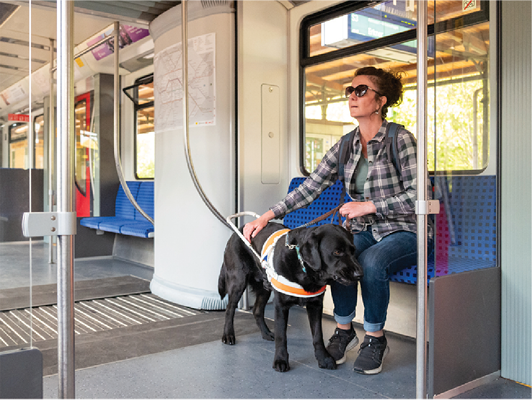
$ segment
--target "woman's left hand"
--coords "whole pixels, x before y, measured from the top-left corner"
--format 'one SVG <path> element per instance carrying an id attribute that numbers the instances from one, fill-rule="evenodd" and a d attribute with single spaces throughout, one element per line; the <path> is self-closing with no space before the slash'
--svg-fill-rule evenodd
<path id="1" fill-rule="evenodd" d="M 377 210 L 373 202 L 369 201 L 367 202 L 352 202 L 346 203 L 341 207 L 339 211 L 341 215 L 350 219 L 370 214 L 374 214 Z"/>

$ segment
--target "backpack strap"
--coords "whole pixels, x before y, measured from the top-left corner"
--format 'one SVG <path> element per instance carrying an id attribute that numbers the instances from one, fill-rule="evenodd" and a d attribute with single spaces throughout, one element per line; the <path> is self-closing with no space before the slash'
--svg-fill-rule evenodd
<path id="1" fill-rule="evenodd" d="M 355 129 L 349 133 L 341 138 L 341 142 L 339 151 L 338 166 L 338 178 L 342 183 L 342 191 L 339 203 L 339 208 L 345 201 L 345 197 L 347 192 L 346 188 L 345 179 L 345 166 L 349 160 L 352 151 L 354 139 L 354 135 Z M 338 211 L 338 221 L 341 225 L 341 217 Z M 333 215 L 331 223 L 334 223 L 334 215 Z"/>
<path id="2" fill-rule="evenodd" d="M 354 139 L 354 130 L 349 133 L 341 138 L 341 142 L 338 161 L 339 163 L 338 176 L 340 181 L 344 182 L 345 174 L 345 166 L 349 160 L 352 151 Z"/>
<path id="3" fill-rule="evenodd" d="M 401 177 L 401 168 L 399 160 L 397 140 L 397 133 L 400 128 L 403 130 L 404 126 L 393 122 L 389 122 L 387 128 L 387 134 L 385 140 L 386 149 L 389 161 L 394 165 L 396 171 L 398 176 Z"/>

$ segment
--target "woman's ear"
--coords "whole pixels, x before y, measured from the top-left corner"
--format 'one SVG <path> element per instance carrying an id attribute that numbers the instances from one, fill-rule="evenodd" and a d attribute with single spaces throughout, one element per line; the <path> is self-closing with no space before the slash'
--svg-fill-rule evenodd
<path id="1" fill-rule="evenodd" d="M 382 109 L 385 105 L 387 102 L 387 97 L 385 96 L 381 96 L 379 100 L 380 104 L 380 108 Z"/>

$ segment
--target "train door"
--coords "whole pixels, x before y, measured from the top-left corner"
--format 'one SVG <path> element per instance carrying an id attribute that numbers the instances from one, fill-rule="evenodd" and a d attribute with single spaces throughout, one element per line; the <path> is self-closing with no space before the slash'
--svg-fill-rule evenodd
<path id="1" fill-rule="evenodd" d="M 76 211 L 78 217 L 87 217 L 91 216 L 92 206 L 91 179 L 92 173 L 92 151 L 98 142 L 91 131 L 91 92 L 77 96 L 75 99 L 75 122 L 76 142 L 75 163 Z"/>
<path id="2" fill-rule="evenodd" d="M 300 59 L 301 76 L 300 123 L 302 130 L 300 164 L 301 170 L 308 174 L 314 169 L 320 153 L 328 150 L 323 139 L 323 133 L 336 131 L 340 136 L 344 128 L 353 129 L 353 121 L 335 110 L 341 105 L 347 111 L 347 101 L 343 91 L 350 85 L 355 69 L 370 66 L 400 72 L 405 90 L 401 104 L 389 109 L 386 119 L 402 124 L 417 136 L 417 106 L 426 105 L 427 128 L 426 159 L 417 161 L 426 164 L 435 186 L 434 196 L 442 205 L 440 213 L 434 217 L 436 246 L 434 259 L 429 258 L 428 273 L 431 279 L 429 312 L 430 352 L 429 395 L 438 395 L 482 377 L 491 376 L 498 371 L 500 315 L 489 311 L 495 309 L 500 298 L 498 293 L 496 193 L 496 140 L 490 94 L 495 81 L 495 69 L 491 61 L 494 52 L 490 47 L 495 32 L 490 19 L 490 5 L 487 1 L 465 2 L 437 2 L 428 4 L 426 51 L 428 68 L 420 73 L 418 62 L 418 6 L 425 2 L 403 1 L 385 1 L 377 3 L 342 3 L 331 9 L 304 17 L 300 30 L 303 46 Z M 401 307 L 390 309 L 386 327 L 415 338 L 416 312 L 414 305 L 406 315 Z M 483 326 L 482 344 L 467 349 L 456 345 L 457 326 L 450 322 L 458 319 L 469 322 L 460 326 L 461 338 L 474 336 L 469 330 Z M 402 284 L 392 286 L 392 300 L 408 304 L 408 298 L 416 299 L 415 287 Z M 427 93 L 420 101 L 419 92 L 425 74 L 427 81 Z M 401 282 L 417 283 L 417 278 Z M 416 277 L 415 267 L 408 276 Z M 482 351 L 482 345 L 494 351 Z M 362 305 L 357 315 L 363 316 Z M 405 316 L 411 323 L 404 324 Z M 393 314 L 403 317 L 395 320 Z M 325 308 L 333 306 L 326 302 Z"/>
<path id="3" fill-rule="evenodd" d="M 429 359 L 428 396 L 451 396 L 459 391 L 500 377 L 501 359 L 501 316 L 500 267 L 498 255 L 497 175 L 497 120 L 495 96 L 497 84 L 496 63 L 495 8 L 486 1 L 452 4 L 437 0 L 429 13 L 434 22 L 433 51 L 428 70 L 428 104 L 429 170 L 434 171 L 435 195 L 440 199 L 441 209 L 436 218 L 434 276 L 430 283 L 429 326 Z M 452 340 L 457 337 L 477 337 L 475 343 L 465 346 Z M 468 321 L 465 323 L 449 323 L 449 321 Z"/>

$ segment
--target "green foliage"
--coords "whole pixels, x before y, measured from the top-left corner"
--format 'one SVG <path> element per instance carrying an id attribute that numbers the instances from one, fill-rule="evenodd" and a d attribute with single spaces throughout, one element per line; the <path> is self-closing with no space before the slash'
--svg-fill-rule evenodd
<path id="1" fill-rule="evenodd" d="M 482 160 L 482 150 L 485 141 L 490 137 L 483 138 L 483 123 L 487 124 L 485 132 L 489 132 L 489 121 L 483 121 L 483 112 L 482 91 L 478 94 L 477 115 L 477 147 L 475 152 L 473 142 L 474 117 L 473 112 L 473 102 L 475 90 L 482 89 L 482 80 L 470 81 L 436 86 L 436 100 L 433 86 L 428 89 L 427 129 L 428 169 L 433 172 L 435 157 L 437 161 L 437 170 L 473 170 L 476 158 L 476 169 L 484 168 L 488 164 L 488 160 Z M 416 136 L 416 90 L 407 90 L 404 95 L 403 103 L 399 106 L 390 109 L 388 119 L 403 125 Z M 485 101 L 488 108 L 490 101 Z"/>

